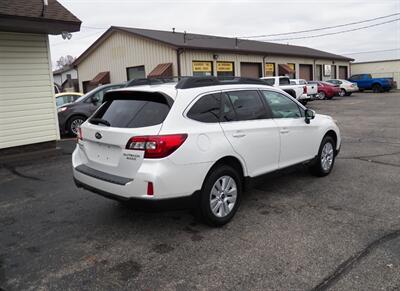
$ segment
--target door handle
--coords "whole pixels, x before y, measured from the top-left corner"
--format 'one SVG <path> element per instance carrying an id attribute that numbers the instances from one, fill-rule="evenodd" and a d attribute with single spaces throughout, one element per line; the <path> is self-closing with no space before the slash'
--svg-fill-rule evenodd
<path id="1" fill-rule="evenodd" d="M 281 128 L 280 133 L 283 134 L 289 133 L 289 129 L 285 128 L 283 129 L 282 130 Z"/>
<path id="2" fill-rule="evenodd" d="M 234 133 L 233 134 L 232 136 L 236 138 L 240 138 L 246 136 L 246 134 L 242 132 L 239 131 Z"/>

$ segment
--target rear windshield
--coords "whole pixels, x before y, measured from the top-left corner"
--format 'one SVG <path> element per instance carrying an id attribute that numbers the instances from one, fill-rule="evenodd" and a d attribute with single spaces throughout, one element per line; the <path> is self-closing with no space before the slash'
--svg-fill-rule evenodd
<path id="1" fill-rule="evenodd" d="M 90 120 L 91 123 L 100 125 L 104 125 L 112 127 L 127 128 L 135 128 L 152 126 L 160 124 L 164 121 L 170 109 L 170 106 L 165 98 L 160 94 L 145 94 L 141 96 L 136 93 L 132 96 L 120 96 L 123 98 L 109 98 L 101 107 Z M 98 122 L 100 118 L 102 122 Z"/>

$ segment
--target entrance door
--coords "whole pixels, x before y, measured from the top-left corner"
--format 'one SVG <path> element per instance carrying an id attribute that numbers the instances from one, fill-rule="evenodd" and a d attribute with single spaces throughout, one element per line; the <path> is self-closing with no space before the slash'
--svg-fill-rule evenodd
<path id="1" fill-rule="evenodd" d="M 241 62 L 240 65 L 241 77 L 258 78 L 262 77 L 261 72 L 261 64 L 259 63 L 247 63 Z"/>
<path id="2" fill-rule="evenodd" d="M 315 80 L 320 81 L 322 81 L 322 65 L 316 65 L 316 75 Z"/>
<path id="3" fill-rule="evenodd" d="M 310 65 L 300 64 L 300 79 L 304 79 L 308 81 L 312 80 L 313 78 L 312 69 L 312 65 Z"/>
<path id="4" fill-rule="evenodd" d="M 347 70 L 347 66 L 339 66 L 339 79 L 347 79 L 348 77 Z"/>

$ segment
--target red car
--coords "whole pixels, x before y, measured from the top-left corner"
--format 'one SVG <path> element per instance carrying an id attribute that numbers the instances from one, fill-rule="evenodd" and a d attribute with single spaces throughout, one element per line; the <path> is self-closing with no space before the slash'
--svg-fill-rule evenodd
<path id="1" fill-rule="evenodd" d="M 312 84 L 317 84 L 318 88 L 319 99 L 331 99 L 335 96 L 338 96 L 341 90 L 339 86 L 327 82 L 321 81 L 310 81 L 307 83 Z"/>

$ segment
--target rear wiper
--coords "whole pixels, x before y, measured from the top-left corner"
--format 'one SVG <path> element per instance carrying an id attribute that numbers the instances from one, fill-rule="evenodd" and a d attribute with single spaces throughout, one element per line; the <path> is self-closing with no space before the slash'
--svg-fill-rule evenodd
<path id="1" fill-rule="evenodd" d="M 95 124 L 102 124 L 108 126 L 112 125 L 107 121 L 107 120 L 99 118 L 91 118 L 90 121 L 90 123 Z"/>

